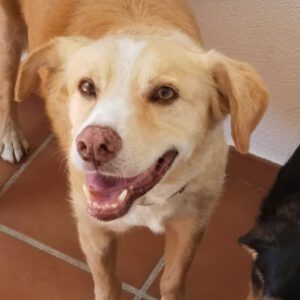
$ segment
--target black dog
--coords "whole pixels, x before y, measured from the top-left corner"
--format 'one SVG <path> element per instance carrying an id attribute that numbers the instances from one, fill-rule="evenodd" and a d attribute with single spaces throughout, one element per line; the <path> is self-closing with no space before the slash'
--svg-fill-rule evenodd
<path id="1" fill-rule="evenodd" d="M 253 229 L 247 234 L 239 239 L 240 243 L 248 248 L 254 259 L 252 270 L 252 290 L 248 299 L 263 299 L 300 300 L 300 145 L 291 158 L 280 170 L 274 185 L 262 205 L 260 214 Z"/>

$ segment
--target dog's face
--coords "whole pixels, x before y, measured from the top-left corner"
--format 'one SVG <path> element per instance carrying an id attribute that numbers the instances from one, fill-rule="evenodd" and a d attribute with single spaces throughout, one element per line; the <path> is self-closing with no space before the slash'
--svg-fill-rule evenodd
<path id="1" fill-rule="evenodd" d="M 160 41 L 160 43 L 139 41 L 127 39 L 108 39 L 88 46 L 78 51 L 67 67 L 66 72 L 67 84 L 70 97 L 69 115 L 72 127 L 73 139 L 71 150 L 71 160 L 81 171 L 94 171 L 96 166 L 103 174 L 121 176 L 128 178 L 140 174 L 151 167 L 158 159 L 166 155 L 166 160 L 186 160 L 192 155 L 196 145 L 205 134 L 208 126 L 209 106 L 209 88 L 205 71 L 195 67 L 193 55 L 175 43 Z M 86 159 L 79 146 L 80 141 L 87 144 L 90 137 L 86 137 L 92 130 L 98 139 L 93 143 L 104 143 L 109 149 L 93 153 L 93 160 Z M 107 135 L 111 136 L 106 142 L 102 140 Z M 196 96 L 202 100 L 195 101 Z"/>
<path id="2" fill-rule="evenodd" d="M 262 230 L 260 228 L 259 232 L 255 229 L 242 238 L 241 237 L 241 242 L 249 248 L 253 258 L 253 263 L 251 277 L 251 289 L 249 297 L 247 300 L 293 300 L 300 299 L 300 287 L 299 283 L 300 279 L 300 228 L 288 227 L 278 236 L 274 237 L 272 235 L 261 237 Z M 279 224 L 274 224 L 275 228 Z"/>
<path id="3" fill-rule="evenodd" d="M 61 111 L 67 111 L 64 118 L 69 120 L 63 131 L 57 126 L 61 140 L 68 138 L 68 149 L 71 163 L 87 176 L 85 188 L 88 199 L 88 210 L 90 214 L 100 220 L 108 221 L 125 215 L 135 201 L 156 190 L 162 190 L 163 185 L 173 185 L 164 197 L 168 198 L 181 188 L 173 175 L 186 167 L 201 149 L 204 139 L 214 129 L 227 113 L 232 113 L 232 134 L 237 147 L 242 152 L 247 151 L 250 135 L 264 113 L 267 103 L 267 94 L 254 70 L 248 65 L 229 59 L 213 51 L 205 53 L 200 49 L 190 43 L 179 43 L 171 39 L 146 38 L 142 39 L 117 37 L 93 41 L 77 38 L 59 38 L 37 50 L 23 64 L 20 71 L 16 90 L 17 98 L 23 99 L 30 90 L 34 78 L 41 67 L 46 67 L 46 75 L 42 78 L 44 95 L 50 104 L 56 107 L 57 116 L 51 116 L 52 119 L 63 119 Z M 197 160 L 192 168 L 197 169 Z"/>

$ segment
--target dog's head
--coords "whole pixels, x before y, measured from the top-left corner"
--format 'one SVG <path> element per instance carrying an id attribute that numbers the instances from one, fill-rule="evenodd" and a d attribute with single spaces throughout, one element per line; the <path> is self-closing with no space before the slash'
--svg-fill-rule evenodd
<path id="1" fill-rule="evenodd" d="M 174 38 L 165 39 L 149 37 L 141 38 L 116 37 L 106 37 L 98 41 L 81 38 L 58 38 L 36 50 L 27 58 L 20 68 L 16 89 L 16 97 L 20 100 L 25 98 L 31 90 L 38 73 L 42 80 L 42 92 L 47 101 L 48 110 L 54 120 L 53 125 L 60 138 L 68 148 L 71 163 L 87 175 L 87 185 L 86 190 L 89 195 L 89 213 L 101 220 L 112 220 L 125 214 L 136 200 L 172 177 L 172 173 L 184 168 L 205 141 L 206 136 L 214 130 L 225 116 L 230 113 L 233 139 L 238 150 L 247 153 L 251 133 L 259 122 L 267 106 L 267 93 L 255 71 L 248 65 L 228 58 L 214 51 L 205 52 L 189 41 L 178 43 Z M 173 190 L 169 188 L 169 196 L 183 186 L 177 186 L 173 179 Z M 192 167 L 197 169 L 197 162 Z"/>
<path id="2" fill-rule="evenodd" d="M 253 229 L 244 236 L 240 238 L 239 242 L 244 245 L 253 258 L 250 293 L 248 300 L 293 300 L 300 299 L 300 241 L 299 204 L 295 205 L 284 205 L 284 208 L 277 212 L 273 215 L 260 218 Z M 300 194 L 296 195 L 289 195 L 283 199 L 287 203 L 298 203 L 300 199 Z"/>

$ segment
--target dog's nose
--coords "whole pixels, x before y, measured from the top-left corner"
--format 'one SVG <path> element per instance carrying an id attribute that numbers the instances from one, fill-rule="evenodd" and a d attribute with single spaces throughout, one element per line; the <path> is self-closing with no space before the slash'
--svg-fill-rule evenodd
<path id="1" fill-rule="evenodd" d="M 92 126 L 87 127 L 77 136 L 76 141 L 77 150 L 82 159 L 86 161 L 96 163 L 98 166 L 107 162 L 115 158 L 117 154 L 121 148 L 122 142 L 120 136 L 112 129 L 108 127 Z"/>

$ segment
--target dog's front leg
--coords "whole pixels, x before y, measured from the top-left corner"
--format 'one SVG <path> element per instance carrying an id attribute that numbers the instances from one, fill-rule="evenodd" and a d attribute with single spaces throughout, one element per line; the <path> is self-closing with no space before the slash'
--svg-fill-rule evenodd
<path id="1" fill-rule="evenodd" d="M 92 224 L 85 224 L 79 223 L 78 226 L 81 246 L 86 256 L 88 264 L 92 273 L 95 287 L 95 300 L 119 300 L 121 296 L 121 284 L 115 275 L 116 255 L 116 248 L 117 244 L 115 234 Z"/>
<path id="2" fill-rule="evenodd" d="M 26 43 L 26 27 L 22 19 L 18 1 L 0 1 L 0 81 L 1 85 L 0 92 L 0 157 L 5 160 L 14 163 L 18 162 L 22 159 L 23 155 L 27 153 L 28 149 L 28 145 L 26 141 L 18 127 L 16 112 L 16 105 L 14 102 L 14 89 L 16 80 L 17 70 L 19 65 L 20 57 Z"/>
<path id="3" fill-rule="evenodd" d="M 200 224 L 199 219 L 193 216 L 187 216 L 179 219 L 171 219 L 166 226 L 166 235 L 165 258 L 165 266 L 162 278 L 160 284 L 161 294 L 163 300 L 180 300 L 184 299 L 184 291 L 186 275 L 198 246 L 201 242 L 204 231 L 204 226 Z"/>

